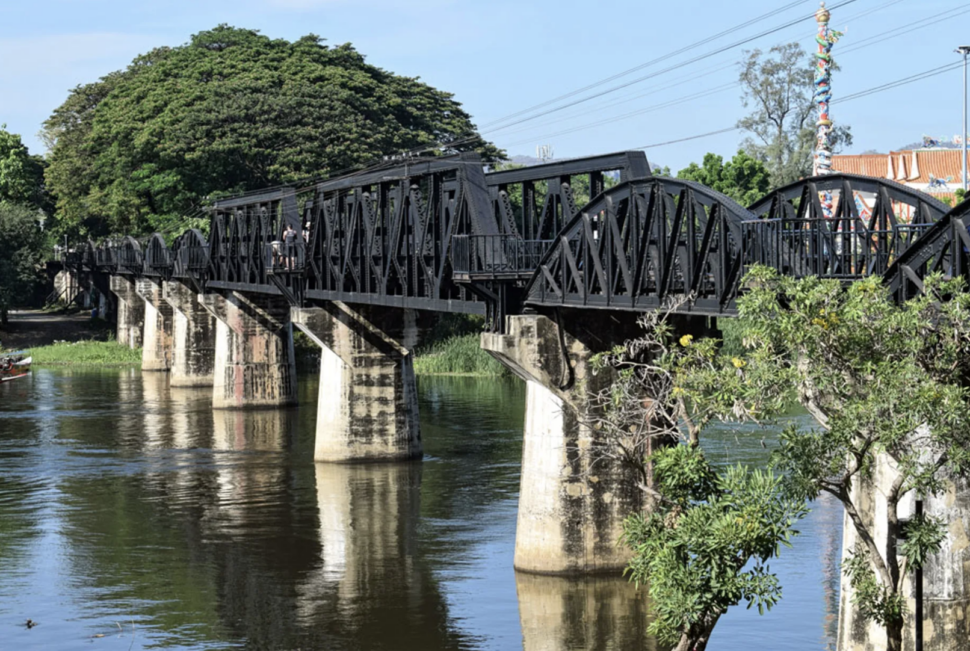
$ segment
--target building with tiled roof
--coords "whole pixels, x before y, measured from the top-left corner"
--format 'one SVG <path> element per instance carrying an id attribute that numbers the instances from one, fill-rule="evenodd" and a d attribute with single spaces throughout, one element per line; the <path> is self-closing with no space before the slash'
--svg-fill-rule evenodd
<path id="1" fill-rule="evenodd" d="M 889 179 L 927 193 L 955 205 L 955 191 L 962 187 L 962 149 L 934 148 L 896 151 L 884 154 L 836 155 L 832 157 L 832 171 L 859 174 L 873 177 Z"/>

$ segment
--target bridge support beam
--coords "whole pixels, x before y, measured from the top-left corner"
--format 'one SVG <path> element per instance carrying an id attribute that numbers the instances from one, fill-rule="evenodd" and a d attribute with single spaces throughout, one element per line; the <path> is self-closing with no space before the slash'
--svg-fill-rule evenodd
<path id="1" fill-rule="evenodd" d="M 163 282 L 163 297 L 173 310 L 172 358 L 170 384 L 174 387 L 212 386 L 215 349 L 215 339 L 216 327 L 214 318 L 199 301 L 198 294 L 178 280 Z"/>
<path id="2" fill-rule="evenodd" d="M 116 338 L 118 343 L 133 348 L 141 348 L 145 316 L 145 302 L 137 293 L 134 280 L 124 276 L 114 275 L 110 277 L 110 290 L 117 298 L 117 305 Z"/>
<path id="3" fill-rule="evenodd" d="M 168 371 L 171 366 L 173 351 L 173 308 L 163 299 L 162 281 L 144 277 L 135 280 L 137 294 L 144 300 L 144 323 L 142 365 L 142 371 Z"/>
<path id="4" fill-rule="evenodd" d="M 414 311 L 358 306 L 351 308 L 340 302 L 330 302 L 325 307 L 292 308 L 292 321 L 321 347 L 321 366 L 315 452 L 315 461 L 338 462 L 408 460 L 422 457 L 422 446 L 419 429 L 417 396 L 411 348 L 417 343 L 417 319 Z"/>
<path id="5" fill-rule="evenodd" d="M 619 543 L 623 518 L 644 508 L 643 492 L 638 489 L 635 470 L 621 462 L 599 458 L 594 449 L 603 443 L 589 425 L 593 413 L 589 395 L 609 385 L 611 374 L 604 372 L 592 375 L 590 361 L 594 354 L 628 338 L 616 322 L 586 314 L 580 319 L 568 319 L 571 323 L 561 339 L 558 325 L 546 316 L 529 315 L 508 317 L 508 335 L 483 333 L 481 346 L 528 383 L 523 455 L 514 562 L 516 570 L 544 574 L 575 574 L 618 571 L 625 567 L 631 555 Z"/>
<path id="6" fill-rule="evenodd" d="M 949 481 L 946 491 L 937 497 L 927 497 L 923 503 L 924 513 L 944 520 L 947 524 L 947 535 L 938 553 L 929 556 L 923 570 L 923 616 L 924 648 L 930 651 L 956 651 L 965 648 L 970 635 L 970 484 L 965 480 Z M 880 455 L 870 479 L 856 482 L 852 490 L 854 503 L 861 505 L 860 513 L 881 549 L 885 549 L 887 531 L 878 522 L 885 522 L 886 495 L 898 473 L 896 463 L 888 455 Z M 854 592 L 843 573 L 841 580 L 837 650 L 842 651 L 861 649 L 868 651 L 886 651 L 887 643 L 884 629 L 875 624 L 865 622 L 853 600 Z M 915 649 L 915 585 L 911 569 L 904 580 L 903 591 L 907 601 L 903 637 L 903 649 Z M 844 516 L 842 554 L 843 561 L 855 550 L 859 540 L 848 516 Z M 897 513 L 901 521 L 911 518 L 915 510 L 915 498 L 911 492 L 898 504 Z"/>
<path id="7" fill-rule="evenodd" d="M 229 292 L 225 294 L 201 294 L 199 300 L 216 319 L 213 394 L 213 408 L 263 408 L 293 405 L 297 403 L 296 371 L 291 322 L 289 318 L 289 305 L 282 298 Z"/>

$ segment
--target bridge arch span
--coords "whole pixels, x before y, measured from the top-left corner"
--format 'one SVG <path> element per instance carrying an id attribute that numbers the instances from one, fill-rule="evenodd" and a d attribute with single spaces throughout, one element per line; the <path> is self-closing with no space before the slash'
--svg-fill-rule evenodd
<path id="1" fill-rule="evenodd" d="M 693 300 L 681 310 L 720 315 L 728 309 L 737 281 L 742 224 L 756 218 L 753 214 L 729 197 L 695 182 L 669 178 L 655 177 L 624 182 L 602 193 L 580 210 L 559 234 L 540 262 L 527 287 L 525 303 L 534 307 L 553 307 L 562 306 L 629 311 L 642 311 L 661 307 L 670 297 L 691 295 Z"/>

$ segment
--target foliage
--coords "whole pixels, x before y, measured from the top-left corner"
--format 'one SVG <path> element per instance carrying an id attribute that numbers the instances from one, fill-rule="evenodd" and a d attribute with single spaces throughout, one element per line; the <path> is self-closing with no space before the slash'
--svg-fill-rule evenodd
<path id="1" fill-rule="evenodd" d="M 762 609 L 771 607 L 781 595 L 777 580 L 765 563 L 797 533 L 793 526 L 805 513 L 803 498 L 787 496 L 781 479 L 770 470 L 751 471 L 739 466 L 716 471 L 702 453 L 701 434 L 710 420 L 733 416 L 736 400 L 761 411 L 781 411 L 781 404 L 759 404 L 760 395 L 777 402 L 785 397 L 771 394 L 762 384 L 772 378 L 755 379 L 744 372 L 745 360 L 720 354 L 717 340 L 678 333 L 674 304 L 667 313 L 647 313 L 640 318 L 643 335 L 594 358 L 595 369 L 613 371 L 614 379 L 608 388 L 589 397 L 595 416 L 590 424 L 602 445 L 592 446 L 603 459 L 631 464 L 638 471 L 640 487 L 652 498 L 654 509 L 647 514 L 632 514 L 625 523 L 624 540 L 635 552 L 628 571 L 634 580 L 647 582 L 657 615 L 651 630 L 665 642 L 676 643 L 679 650 L 703 650 L 718 619 L 731 607 L 745 601 Z"/>
<path id="2" fill-rule="evenodd" d="M 730 197 L 744 206 L 751 205 L 770 191 L 770 182 L 768 170 L 761 161 L 752 157 L 743 151 L 739 151 L 727 164 L 720 155 L 709 153 L 705 154 L 701 167 L 694 163 L 678 172 L 677 178 L 695 181 Z"/>
<path id="3" fill-rule="evenodd" d="M 744 141 L 744 149 L 752 156 L 765 164 L 770 174 L 772 186 L 779 187 L 812 174 L 815 133 L 813 122 L 814 62 L 797 42 L 773 46 L 766 55 L 760 50 L 746 51 L 739 76 L 744 92 L 742 99 L 744 106 L 753 105 L 753 111 L 736 125 L 753 135 Z M 832 135 L 833 151 L 838 152 L 842 147 L 853 144 L 849 126 L 836 125 Z M 839 69 L 833 63 L 833 72 Z"/>
<path id="4" fill-rule="evenodd" d="M 896 511 L 901 499 L 913 490 L 919 495 L 937 495 L 944 489 L 946 477 L 965 475 L 970 467 L 970 395 L 965 387 L 970 373 L 970 296 L 962 280 L 946 280 L 934 275 L 925 280 L 926 293 L 897 307 L 878 276 L 856 282 L 847 289 L 837 280 L 783 278 L 771 269 L 755 268 L 746 278 L 747 293 L 738 300 L 744 342 L 749 351 L 741 373 L 759 388 L 759 405 L 772 405 L 776 396 L 793 392 L 819 423 L 819 430 L 806 432 L 786 429 L 774 461 L 787 478 L 790 491 L 811 500 L 824 491 L 841 500 L 861 546 L 844 569 L 854 587 L 861 614 L 885 626 L 891 649 L 901 649 L 903 617 L 902 583 L 908 567 L 922 565 L 927 555 L 938 551 L 946 530 L 941 521 L 924 517 L 907 526 L 907 542 L 896 548 L 903 526 Z M 886 509 L 869 521 L 863 516 L 859 493 L 851 490 L 859 482 L 871 479 L 876 466 L 890 458 L 896 475 L 885 491 Z M 758 415 L 746 397 L 739 397 L 733 410 L 742 417 Z M 759 382 L 758 378 L 775 377 L 774 385 Z M 876 530 L 885 531 L 885 540 L 876 540 Z"/>
<path id="5" fill-rule="evenodd" d="M 40 280 L 38 269 L 42 258 L 43 242 L 42 233 L 39 226 L 39 212 L 37 208 L 0 201 L 0 325 L 6 325 L 9 310 L 31 295 L 34 287 Z"/>
<path id="6" fill-rule="evenodd" d="M 413 364 L 416 374 L 433 375 L 467 375 L 500 376 L 509 375 L 509 371 L 499 362 L 481 348 L 478 334 L 467 334 L 443 340 L 418 350 Z"/>
<path id="7" fill-rule="evenodd" d="M 19 135 L 8 132 L 5 124 L 0 124 L 0 202 L 21 204 L 39 209 L 48 208 L 44 187 L 44 161 L 42 157 L 30 154 L 27 147 L 23 144 Z"/>
<path id="8" fill-rule="evenodd" d="M 444 152 L 478 150 L 489 160 L 501 157 L 501 152 L 478 137 L 468 115 L 451 96 L 415 79 L 395 75 L 370 64 L 349 43 L 331 48 L 312 33 L 292 42 L 271 39 L 256 32 L 223 25 L 194 35 L 187 44 L 174 48 L 160 47 L 136 58 L 127 68 L 75 89 L 45 124 L 45 137 L 50 149 L 49 186 L 57 197 L 57 214 L 62 229 L 78 233 L 163 231 L 175 234 L 196 223 L 188 219 L 212 195 L 248 190 L 338 173 L 372 163 L 382 155 L 424 147 L 438 152 L 434 143 L 454 141 Z"/>
<path id="9" fill-rule="evenodd" d="M 142 359 L 142 352 L 140 348 L 133 349 L 113 341 L 82 341 L 74 343 L 61 342 L 31 349 L 31 353 L 34 365 L 43 366 L 67 365 L 88 366 L 123 366 L 140 364 Z"/>
<path id="10" fill-rule="evenodd" d="M 703 649 L 719 617 L 730 607 L 743 601 L 763 613 L 781 599 L 781 587 L 766 563 L 777 554 L 779 545 L 790 546 L 795 523 L 807 512 L 803 501 L 782 496 L 781 479 L 771 472 L 731 466 L 719 472 L 708 463 L 699 447 L 679 445 L 662 449 L 653 455 L 656 488 L 663 498 L 649 515 L 633 515 L 624 522 L 624 539 L 636 552 L 628 571 L 635 581 L 649 582 L 656 615 L 649 631 L 665 643 L 680 643 L 679 649 Z"/>

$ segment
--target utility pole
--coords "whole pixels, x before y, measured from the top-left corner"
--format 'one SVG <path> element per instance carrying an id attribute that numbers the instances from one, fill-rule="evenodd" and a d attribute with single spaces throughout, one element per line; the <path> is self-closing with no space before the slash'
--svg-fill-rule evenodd
<path id="1" fill-rule="evenodd" d="M 962 186 L 965 193 L 968 189 L 967 152 L 968 154 L 967 137 L 967 69 L 968 54 L 970 54 L 970 46 L 963 45 L 954 50 L 963 55 L 964 66 L 963 67 L 963 83 L 964 87 L 963 98 L 963 121 L 962 144 L 963 149 L 962 158 Z"/>

